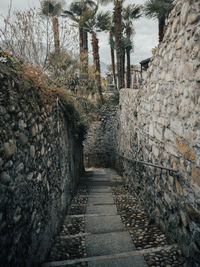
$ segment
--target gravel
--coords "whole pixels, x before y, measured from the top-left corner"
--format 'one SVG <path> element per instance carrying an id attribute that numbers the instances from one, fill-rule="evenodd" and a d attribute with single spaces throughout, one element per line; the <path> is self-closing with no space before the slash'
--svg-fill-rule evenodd
<path id="1" fill-rule="evenodd" d="M 84 228 L 85 222 L 84 217 L 72 217 L 67 215 L 72 215 L 85 214 L 85 211 L 87 202 L 88 186 L 80 186 L 76 194 L 72 200 L 69 208 L 68 213 L 64 219 L 61 229 L 60 233 L 56 236 L 52 247 L 47 261 L 58 261 L 69 260 L 73 259 L 84 258 L 87 256 L 86 251 L 85 241 L 85 237 L 77 237 L 69 238 L 69 236 L 84 233 Z M 87 266 L 87 262 L 76 264 L 70 265 L 66 266 Z"/>
<path id="2" fill-rule="evenodd" d="M 135 245 L 137 250 L 159 247 L 172 244 L 166 237 L 164 233 L 160 230 L 159 226 L 155 224 L 151 224 L 150 218 L 142 206 L 142 203 L 138 201 L 136 197 L 129 193 L 127 186 L 120 185 L 112 188 L 115 203 L 118 211 L 121 217 L 123 223 L 126 229 L 129 230 L 132 239 Z M 176 247 L 178 246 L 174 246 L 169 250 L 162 250 L 158 252 L 144 255 L 144 257 L 149 266 L 153 267 L 156 266 L 163 266 L 167 267 L 178 266 L 186 266 L 185 259 L 182 254 L 181 250 Z"/>

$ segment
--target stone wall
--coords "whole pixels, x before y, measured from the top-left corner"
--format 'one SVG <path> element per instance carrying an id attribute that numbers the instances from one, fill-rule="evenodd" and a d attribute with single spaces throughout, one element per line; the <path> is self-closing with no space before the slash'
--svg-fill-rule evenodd
<path id="1" fill-rule="evenodd" d="M 117 114 L 118 110 L 118 94 L 114 93 L 103 94 L 107 104 L 102 107 L 95 121 L 92 122 L 84 143 L 84 163 L 85 167 L 115 167 L 115 154 L 117 146 L 117 138 L 116 138 L 118 123 L 118 118 Z"/>
<path id="2" fill-rule="evenodd" d="M 178 241 L 182 247 L 184 254 L 191 259 L 191 266 L 196 266 L 194 262 L 199 266 L 200 262 L 200 63 L 200 1 L 177 0 L 172 12 L 165 37 L 151 63 L 145 83 L 141 89 L 137 90 L 124 89 L 120 91 L 120 129 L 118 133 L 118 152 L 122 155 L 132 159 L 148 162 L 179 170 L 178 174 L 130 161 L 117 157 L 117 166 L 132 189 L 137 193 L 139 198 L 143 200 L 153 219 L 157 221 L 165 231 L 169 233 L 169 237 Z"/>
<path id="3" fill-rule="evenodd" d="M 52 104 L 44 104 L 43 99 L 38 89 L 30 82 L 19 79 L 16 74 L 12 73 L 3 72 L 3 66 L 1 66 L 0 83 L 0 191 L 0 258 L 1 266 L 30 266 L 34 265 L 38 266 L 45 258 L 51 245 L 52 239 L 55 234 L 59 229 L 63 216 L 66 210 L 83 168 L 82 144 L 80 139 L 74 135 L 75 128 L 73 124 L 62 109 L 60 105 L 56 106 L 56 99 L 53 100 Z"/>

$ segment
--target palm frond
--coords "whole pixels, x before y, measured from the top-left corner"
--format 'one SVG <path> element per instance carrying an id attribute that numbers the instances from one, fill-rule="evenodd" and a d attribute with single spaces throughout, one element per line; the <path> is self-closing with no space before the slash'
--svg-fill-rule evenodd
<path id="1" fill-rule="evenodd" d="M 146 17 L 151 18 L 166 19 L 169 15 L 173 7 L 173 1 L 171 0 L 149 0 L 145 3 L 144 8 L 144 13 Z"/>
<path id="2" fill-rule="evenodd" d="M 96 28 L 101 31 L 105 31 L 110 29 L 111 25 L 111 19 L 110 12 L 108 11 L 104 13 L 103 12 L 99 12 L 97 15 L 97 19 Z"/>
<path id="3" fill-rule="evenodd" d="M 127 7 L 123 8 L 123 10 L 122 15 L 124 20 L 128 20 L 137 19 L 141 17 L 142 16 L 142 12 L 143 6 L 141 5 L 129 4 Z"/>
<path id="4" fill-rule="evenodd" d="M 59 16 L 61 14 L 62 10 L 62 5 L 60 1 L 50 0 L 43 0 L 41 3 L 41 13 L 46 16 Z"/>

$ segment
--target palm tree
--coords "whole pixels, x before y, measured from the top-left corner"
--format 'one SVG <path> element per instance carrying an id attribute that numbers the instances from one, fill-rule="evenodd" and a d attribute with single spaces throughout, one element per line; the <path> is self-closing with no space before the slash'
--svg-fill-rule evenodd
<path id="1" fill-rule="evenodd" d="M 117 58 L 117 71 L 118 83 L 118 87 L 119 89 L 123 87 L 123 79 L 122 62 L 122 7 L 124 0 L 99 0 L 100 3 L 105 4 L 110 3 L 110 2 L 114 3 L 114 15 L 113 13 L 114 30 L 115 42 Z"/>
<path id="2" fill-rule="evenodd" d="M 48 17 L 52 17 L 52 21 L 54 38 L 54 43 L 55 51 L 58 52 L 59 52 L 60 48 L 60 44 L 59 29 L 59 22 L 57 17 L 60 16 L 62 9 L 62 5 L 60 1 L 52 0 L 43 0 L 41 4 L 42 10 L 42 14 Z"/>
<path id="3" fill-rule="evenodd" d="M 111 56 L 111 60 L 112 70 L 114 82 L 115 88 L 117 88 L 117 80 L 115 66 L 115 49 L 114 34 L 114 28 L 112 24 L 110 24 L 109 40 L 110 48 Z"/>
<path id="4" fill-rule="evenodd" d="M 126 38 L 125 41 L 125 47 L 127 59 L 127 67 L 126 84 L 127 88 L 130 88 L 131 80 L 131 70 L 130 65 L 131 67 L 130 60 L 130 53 L 133 47 L 131 39 L 131 37 L 134 33 L 133 24 L 133 20 L 136 19 L 140 18 L 142 14 L 141 11 L 143 7 L 140 5 L 129 4 L 126 8 L 123 8 L 122 16 L 123 16 L 124 25 Z"/>
<path id="5" fill-rule="evenodd" d="M 173 7 L 173 0 L 149 0 L 145 3 L 144 8 L 144 13 L 146 17 L 151 18 L 157 18 L 158 20 L 159 39 L 159 41 L 160 43 L 163 39 L 166 29 L 166 20 L 168 17 Z"/>
<path id="6" fill-rule="evenodd" d="M 79 36 L 80 56 L 80 60 L 83 65 L 84 72 L 88 70 L 88 35 L 86 31 L 84 30 L 84 26 L 85 22 L 90 18 L 91 12 L 90 8 L 95 7 L 96 5 L 95 1 L 89 0 L 79 0 L 81 1 L 76 1 L 72 3 L 71 3 L 69 11 L 65 10 L 63 16 L 67 16 L 68 17 L 78 25 L 79 31 Z"/>
<path id="7" fill-rule="evenodd" d="M 101 80 L 100 60 L 99 51 L 99 41 L 97 37 L 97 32 L 104 31 L 108 31 L 110 26 L 110 16 L 109 12 L 103 13 L 98 13 L 97 15 L 97 8 L 96 8 L 91 15 L 90 19 L 85 23 L 84 29 L 87 31 L 92 34 L 92 42 L 93 58 L 94 68 L 95 78 L 99 95 L 101 100 L 102 104 L 104 103 L 102 91 Z"/>

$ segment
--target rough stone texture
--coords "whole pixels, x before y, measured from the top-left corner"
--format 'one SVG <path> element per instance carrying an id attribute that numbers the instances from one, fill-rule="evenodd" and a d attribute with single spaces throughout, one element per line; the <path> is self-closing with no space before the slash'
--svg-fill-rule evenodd
<path id="1" fill-rule="evenodd" d="M 178 239 L 185 255 L 190 258 L 192 266 L 200 264 L 200 248 L 197 236 L 199 236 L 200 230 L 200 146 L 199 140 L 200 116 L 200 85 L 199 81 L 200 61 L 200 1 L 193 1 L 177 0 L 171 15 L 165 37 L 151 63 L 146 81 L 139 90 L 133 90 L 125 89 L 120 91 L 120 129 L 118 133 L 118 150 L 120 154 L 132 159 L 150 162 L 155 164 L 177 169 L 181 172 L 178 175 L 157 169 L 118 158 L 116 165 L 132 189 L 143 202 L 151 217 L 159 223 L 172 239 Z"/>
<path id="2" fill-rule="evenodd" d="M 129 186 L 144 204 L 152 219 L 156 221 L 169 236 L 169 238 L 177 240 L 181 246 L 186 257 L 190 257 L 191 267 L 200 264 L 200 248 L 199 244 L 200 224 L 200 122 L 200 20 L 200 2 L 196 0 L 176 0 L 174 9 L 172 11 L 165 36 L 151 62 L 145 83 L 138 90 L 124 89 L 120 90 L 120 97 L 119 110 L 114 112 L 110 118 L 111 103 L 109 109 L 105 110 L 100 119 L 91 126 L 85 145 L 85 153 L 88 166 L 111 166 L 115 162 L 116 169 L 121 173 Z M 117 154 L 133 159 L 152 163 L 179 170 L 179 174 L 150 167 L 123 159 Z M 117 115 L 120 121 L 117 122 Z M 110 140 L 106 139 L 112 136 Z"/>
<path id="3" fill-rule="evenodd" d="M 51 245 L 52 239 L 58 230 L 74 189 L 78 180 L 80 174 L 83 170 L 82 149 L 81 141 L 73 136 L 72 123 L 67 120 L 61 108 L 57 110 L 56 105 L 45 105 L 38 89 L 34 87 L 33 83 L 26 81 L 20 80 L 12 74 L 2 73 L 0 79 L 0 194 L 0 258 L 1 266 L 30 266 L 34 265 L 39 266 L 39 263 L 43 261 Z"/>
<path id="4" fill-rule="evenodd" d="M 117 115 L 118 107 L 116 104 L 118 103 L 118 98 L 116 93 L 107 93 L 106 97 L 108 102 L 108 106 L 103 106 L 100 112 L 100 115 L 95 122 L 92 123 L 88 132 L 86 140 L 84 142 L 84 163 L 85 167 L 110 167 L 115 165 L 115 154 L 117 145 L 117 141 L 116 136 L 118 124 L 118 119 Z M 105 98 L 105 93 L 104 96 Z"/>

